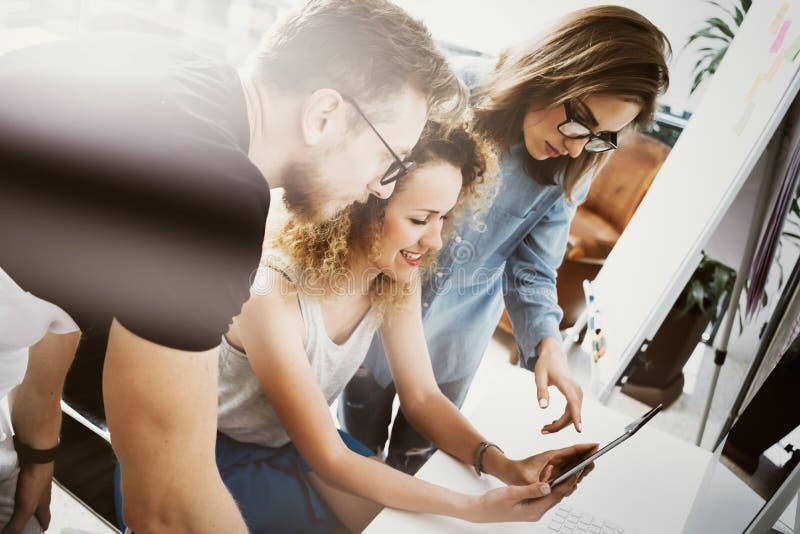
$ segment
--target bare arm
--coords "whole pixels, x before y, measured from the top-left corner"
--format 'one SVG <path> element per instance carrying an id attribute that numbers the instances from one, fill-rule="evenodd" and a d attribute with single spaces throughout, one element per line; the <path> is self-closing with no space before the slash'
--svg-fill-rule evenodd
<path id="1" fill-rule="evenodd" d="M 224 486 L 216 466 L 215 451 L 217 395 L 217 349 L 200 353 L 179 351 L 154 344 L 135 335 L 114 320 L 110 331 L 103 378 L 104 400 L 113 446 L 122 466 L 122 490 L 126 523 L 139 534 L 150 532 L 195 533 L 213 532 L 246 533 L 246 526 L 236 505 Z"/>
<path id="2" fill-rule="evenodd" d="M 286 281 L 272 273 L 274 291 L 264 295 L 254 296 L 244 305 L 242 313 L 234 322 L 234 330 L 242 342 L 256 376 L 292 441 L 316 474 L 331 486 L 390 507 L 412 511 L 448 515 L 474 521 L 497 520 L 525 520 L 530 510 L 516 504 L 523 499 L 540 496 L 542 490 L 540 485 L 503 490 L 484 496 L 468 496 L 419 480 L 350 451 L 340 438 L 333 423 L 327 404 L 314 377 L 303 346 L 302 324 L 296 298 L 290 292 Z"/>
<path id="3" fill-rule="evenodd" d="M 54 447 L 58 441 L 61 419 L 60 401 L 67 372 L 73 360 L 81 332 L 76 332 L 60 335 L 49 332 L 36 344 L 30 347 L 28 365 L 23 381 L 10 396 L 12 424 L 16 435 L 26 444 L 36 449 L 48 449 Z"/>
<path id="4" fill-rule="evenodd" d="M 443 450 L 467 465 L 472 465 L 475 448 L 482 441 L 486 440 L 442 393 L 436 382 L 431 365 L 423 330 L 420 308 L 420 295 L 418 289 L 407 304 L 388 313 L 381 329 L 381 335 L 400 401 L 402 411 L 413 427 Z M 488 448 L 484 454 L 483 463 L 485 471 L 508 483 L 517 482 L 512 473 L 513 464 L 495 448 Z"/>
<path id="5" fill-rule="evenodd" d="M 67 372 L 73 360 L 80 335 L 78 331 L 60 335 L 49 331 L 36 345 L 30 346 L 28 364 L 23 381 L 9 396 L 12 422 L 15 434 L 20 441 L 35 449 L 52 449 L 58 442 L 61 420 L 60 401 Z M 29 464 L 21 467 L 16 490 L 14 511 L 2 534 L 21 532 L 28 520 L 35 514 L 41 526 L 46 529 L 51 521 L 49 508 L 53 471 L 53 462 L 43 464 Z"/>
<path id="6" fill-rule="evenodd" d="M 444 451 L 468 465 L 472 465 L 474 452 L 479 443 L 487 440 L 469 422 L 452 402 L 444 396 L 435 381 L 424 335 L 420 310 L 420 296 L 418 288 L 408 304 L 387 314 L 381 333 L 382 338 L 400 400 L 401 408 L 406 417 L 415 428 Z M 510 460 L 495 447 L 487 448 L 482 458 L 483 470 L 508 484 L 527 484 L 551 479 L 552 473 L 544 471 L 551 465 L 556 474 L 561 466 L 570 464 L 569 458 L 582 456 L 593 449 L 597 444 L 585 444 L 555 451 L 551 451 L 520 460 Z"/>

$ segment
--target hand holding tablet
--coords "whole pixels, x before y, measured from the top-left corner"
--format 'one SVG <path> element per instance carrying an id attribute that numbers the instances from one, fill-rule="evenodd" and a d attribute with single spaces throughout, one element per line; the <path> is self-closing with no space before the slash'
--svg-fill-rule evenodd
<path id="1" fill-rule="evenodd" d="M 597 459 L 618 445 L 632 436 L 658 413 L 664 405 L 660 404 L 625 427 L 625 431 L 622 435 L 599 450 L 595 447 L 591 453 L 572 467 L 563 472 L 550 482 L 551 489 L 562 483 L 591 464 Z M 558 468 L 558 464 L 553 467 Z"/>

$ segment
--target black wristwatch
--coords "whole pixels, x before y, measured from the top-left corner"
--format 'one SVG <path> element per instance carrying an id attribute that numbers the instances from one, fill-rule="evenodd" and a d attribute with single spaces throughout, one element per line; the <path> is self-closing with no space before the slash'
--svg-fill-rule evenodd
<path id="1" fill-rule="evenodd" d="M 19 462 L 20 465 L 33 464 L 46 464 L 54 461 L 59 448 L 60 443 L 50 449 L 35 449 L 20 441 L 17 435 L 13 435 L 13 441 L 14 447 L 17 453 Z"/>

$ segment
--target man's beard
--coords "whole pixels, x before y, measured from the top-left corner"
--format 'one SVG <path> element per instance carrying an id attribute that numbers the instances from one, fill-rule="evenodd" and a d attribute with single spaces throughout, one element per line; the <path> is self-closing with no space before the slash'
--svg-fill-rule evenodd
<path id="1" fill-rule="evenodd" d="M 331 218 L 348 203 L 336 196 L 336 186 L 323 178 L 318 168 L 308 163 L 292 162 L 286 166 L 283 174 L 284 192 L 284 201 L 292 216 L 303 222 L 312 223 L 319 223 Z"/>

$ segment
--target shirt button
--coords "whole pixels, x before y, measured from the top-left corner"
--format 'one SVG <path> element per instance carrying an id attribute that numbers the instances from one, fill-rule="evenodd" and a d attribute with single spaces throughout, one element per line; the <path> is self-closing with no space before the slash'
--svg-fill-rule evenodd
<path id="1" fill-rule="evenodd" d="M 435 273 L 437 277 L 441 277 L 443 276 L 443 272 L 439 271 Z"/>
<path id="2" fill-rule="evenodd" d="M 460 243 L 462 240 L 462 238 L 460 236 L 456 236 L 454 240 L 455 240 L 456 243 Z"/>
<path id="3" fill-rule="evenodd" d="M 425 302 L 421 305 L 425 308 L 428 308 L 429 307 L 429 303 L 427 302 Z"/>

